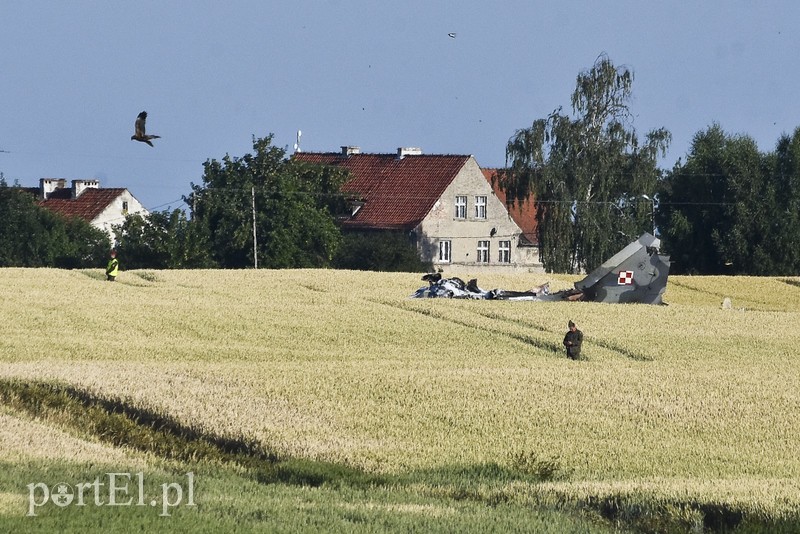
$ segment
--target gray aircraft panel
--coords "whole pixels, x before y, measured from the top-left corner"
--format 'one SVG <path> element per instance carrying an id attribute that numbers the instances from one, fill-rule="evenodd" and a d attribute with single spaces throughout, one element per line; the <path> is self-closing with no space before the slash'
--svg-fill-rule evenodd
<path id="1" fill-rule="evenodd" d="M 574 285 L 575 289 L 550 293 L 548 284 L 524 291 L 511 291 L 500 289 L 485 291 L 477 286 L 477 280 L 470 280 L 467 284 L 458 278 L 442 278 L 439 273 L 428 274 L 422 278 L 431 285 L 419 289 L 412 297 L 419 298 L 433 298 L 437 297 L 506 300 L 555 301 L 564 300 L 575 301 L 579 300 L 612 303 L 632 303 L 663 304 L 662 296 L 666 288 L 670 265 L 669 256 L 659 254 L 660 240 L 646 232 L 635 241 L 629 244 Z"/>

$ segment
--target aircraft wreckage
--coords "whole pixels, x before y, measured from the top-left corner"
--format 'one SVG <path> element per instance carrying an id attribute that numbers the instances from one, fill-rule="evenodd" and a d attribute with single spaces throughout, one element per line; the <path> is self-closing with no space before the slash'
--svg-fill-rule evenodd
<path id="1" fill-rule="evenodd" d="M 489 300 L 562 301 L 587 301 L 611 303 L 630 303 L 663 304 L 662 296 L 666 288 L 670 265 L 669 256 L 659 254 L 660 240 L 648 233 L 644 233 L 582 279 L 574 284 L 574 288 L 551 293 L 547 283 L 526 291 L 513 291 L 501 289 L 483 290 L 477 284 L 477 280 L 473 279 L 466 283 L 459 278 L 443 278 L 440 273 L 427 274 L 421 278 L 429 283 L 429 287 L 422 287 L 413 294 L 411 298 L 461 298 Z"/>

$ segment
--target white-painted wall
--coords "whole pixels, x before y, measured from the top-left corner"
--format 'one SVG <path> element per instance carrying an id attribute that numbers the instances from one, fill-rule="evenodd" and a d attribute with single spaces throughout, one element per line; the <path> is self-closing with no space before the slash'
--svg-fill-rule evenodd
<path id="1" fill-rule="evenodd" d="M 534 247 L 519 247 L 521 230 L 508 213 L 504 205 L 495 195 L 475 159 L 471 157 L 425 218 L 415 230 L 423 259 L 432 261 L 435 268 L 440 268 L 455 272 L 463 270 L 489 272 L 506 272 L 513 271 L 540 272 L 544 269 L 538 259 L 538 249 Z M 476 262 L 478 240 L 489 240 L 489 263 Z M 499 263 L 499 241 L 511 241 L 511 263 Z M 439 262 L 439 244 L 441 240 L 451 240 L 451 261 L 446 263 Z M 455 204 L 456 196 L 467 196 L 466 219 L 456 219 Z M 475 203 L 477 195 L 487 197 L 485 219 L 476 219 Z M 494 227 L 495 235 L 490 235 Z"/>
<path id="2" fill-rule="evenodd" d="M 112 243 L 115 241 L 114 237 L 113 226 L 120 225 L 124 222 L 126 215 L 139 214 L 146 217 L 149 213 L 145 207 L 126 189 L 119 195 L 115 198 L 113 202 L 108 205 L 105 210 L 91 221 L 92 225 L 108 233 Z M 127 201 L 127 211 L 124 207 Z"/>

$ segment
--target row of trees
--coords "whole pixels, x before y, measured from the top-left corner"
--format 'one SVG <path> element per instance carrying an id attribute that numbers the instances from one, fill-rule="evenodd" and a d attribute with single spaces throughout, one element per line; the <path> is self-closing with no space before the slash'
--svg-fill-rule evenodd
<path id="1" fill-rule="evenodd" d="M 659 183 L 656 217 L 666 249 L 671 252 L 676 272 L 712 274 L 744 274 L 763 275 L 800 273 L 800 128 L 792 134 L 781 137 L 774 152 L 761 153 L 752 138 L 725 133 L 719 125 L 714 125 L 695 135 L 686 162 L 677 164 Z"/>
<path id="2" fill-rule="evenodd" d="M 657 225 L 663 251 L 671 255 L 672 272 L 704 274 L 795 274 L 800 272 L 800 129 L 780 139 L 774 152 L 762 154 L 751 137 L 726 134 L 717 124 L 696 135 L 685 163 L 679 161 L 669 172 L 658 169 L 657 159 L 665 154 L 672 136 L 663 128 L 651 130 L 640 140 L 630 122 L 633 74 L 625 67 L 617 67 L 606 55 L 601 55 L 590 70 L 580 73 L 571 100 L 573 116 L 564 115 L 561 108 L 514 134 L 507 144 L 507 169 L 501 181 L 511 198 L 524 199 L 532 192 L 537 203 L 541 259 L 548 272 L 573 272 L 591 270 L 632 239 Z"/>

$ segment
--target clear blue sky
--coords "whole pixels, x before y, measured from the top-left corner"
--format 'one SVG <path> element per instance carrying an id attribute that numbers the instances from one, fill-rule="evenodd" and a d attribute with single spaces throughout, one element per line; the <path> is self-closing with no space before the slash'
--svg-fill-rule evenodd
<path id="1" fill-rule="evenodd" d="M 337 151 L 341 145 L 357 145 L 367 152 L 394 152 L 398 146 L 420 146 L 425 153 L 473 154 L 482 167 L 503 166 L 508 137 L 562 105 L 567 112 L 576 76 L 605 51 L 615 64 L 628 66 L 635 74 L 632 109 L 640 138 L 650 129 L 664 126 L 673 134 L 673 144 L 661 166 L 670 167 L 688 152 L 693 135 L 717 121 L 726 132 L 752 136 L 762 151 L 771 151 L 780 136 L 800 126 L 800 3 L 794 0 L 614 1 L 461 1 L 409 0 L 402 2 L 326 0 L 265 1 L 48 1 L 0 2 L 0 151 L 0 170 L 9 181 L 33 187 L 41 177 L 100 179 L 104 187 L 127 187 L 147 208 L 185 207 L 179 199 L 201 180 L 204 160 L 250 153 L 252 136 L 275 135 L 275 145 L 291 150 L 299 129 L 303 151 Z M 162 135 L 153 148 L 130 140 L 136 114 L 148 111 L 148 133 Z"/>

